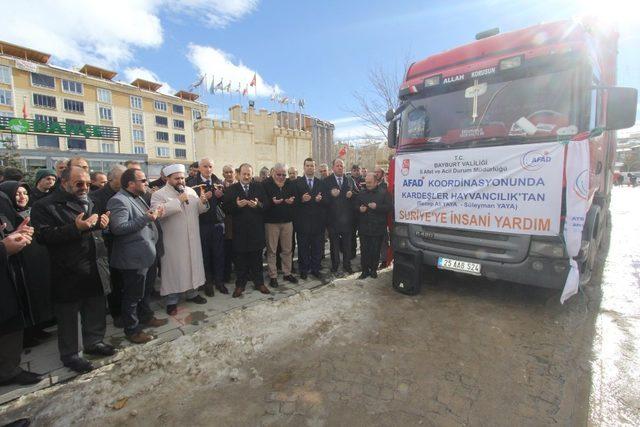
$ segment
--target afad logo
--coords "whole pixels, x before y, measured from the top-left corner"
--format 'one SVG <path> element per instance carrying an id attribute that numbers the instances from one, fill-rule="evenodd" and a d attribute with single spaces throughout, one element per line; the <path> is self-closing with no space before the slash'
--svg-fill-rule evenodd
<path id="1" fill-rule="evenodd" d="M 531 171 L 536 171 L 541 169 L 545 165 L 551 162 L 552 159 L 547 150 L 543 152 L 532 150 L 522 155 L 521 160 L 521 165 L 523 169 Z"/>
<path id="2" fill-rule="evenodd" d="M 574 184 L 573 189 L 575 193 L 580 199 L 587 200 L 589 193 L 589 171 L 590 170 L 586 169 L 581 172 L 577 176 Z"/>
<path id="3" fill-rule="evenodd" d="M 404 176 L 406 176 L 409 174 L 410 170 L 410 159 L 403 159 L 402 162 L 401 174 Z"/>

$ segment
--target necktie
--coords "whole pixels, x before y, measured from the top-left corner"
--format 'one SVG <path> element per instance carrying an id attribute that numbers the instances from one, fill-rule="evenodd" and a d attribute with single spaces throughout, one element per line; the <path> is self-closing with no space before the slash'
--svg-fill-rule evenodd
<path id="1" fill-rule="evenodd" d="M 338 177 L 338 184 L 341 189 L 342 186 L 342 177 Z"/>
<path id="2" fill-rule="evenodd" d="M 249 189 L 249 185 L 243 185 L 245 193 L 248 195 Z"/>
<path id="3" fill-rule="evenodd" d="M 205 184 L 208 188 L 210 185 L 210 180 L 206 180 L 205 183 Z"/>
<path id="4" fill-rule="evenodd" d="M 313 179 L 308 179 L 308 183 L 309 189 L 312 189 L 313 185 Z"/>

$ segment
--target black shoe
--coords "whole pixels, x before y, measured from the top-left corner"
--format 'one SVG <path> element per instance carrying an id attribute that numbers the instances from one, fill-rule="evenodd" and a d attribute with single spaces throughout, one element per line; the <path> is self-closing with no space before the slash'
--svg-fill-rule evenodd
<path id="1" fill-rule="evenodd" d="M 306 280 L 307 278 L 308 277 L 306 272 L 302 272 L 301 274 L 300 272 L 300 277 L 302 280 Z"/>
<path id="2" fill-rule="evenodd" d="M 378 267 L 379 269 L 383 269 L 387 267 L 387 265 L 386 261 L 382 261 L 382 263 L 381 261 Z"/>
<path id="3" fill-rule="evenodd" d="M 316 271 L 312 271 L 311 274 L 313 276 L 318 279 L 322 279 L 322 274 L 320 272 Z"/>
<path id="4" fill-rule="evenodd" d="M 167 315 L 174 316 L 177 314 L 177 304 L 171 304 L 166 306 L 166 311 Z"/>
<path id="5" fill-rule="evenodd" d="M 375 278 L 379 277 L 378 276 L 376 271 L 372 271 L 370 274 L 371 277 L 375 279 Z"/>
<path id="6" fill-rule="evenodd" d="M 197 304 L 206 304 L 207 302 L 206 298 L 205 298 L 200 295 L 197 295 L 194 297 L 186 300 L 188 301 Z"/>
<path id="7" fill-rule="evenodd" d="M 213 297 L 214 295 L 214 288 L 213 284 L 207 283 L 205 286 L 205 294 L 209 297 Z"/>
<path id="8" fill-rule="evenodd" d="M 82 374 L 92 371 L 94 367 L 90 362 L 83 358 L 78 356 L 79 355 L 75 355 L 67 358 L 63 361 L 63 365 L 76 372 Z"/>
<path id="9" fill-rule="evenodd" d="M 271 278 L 270 281 L 269 286 L 273 288 L 277 288 L 279 286 L 278 282 L 276 278 Z"/>
<path id="10" fill-rule="evenodd" d="M 225 283 L 220 283 L 222 284 L 218 284 L 215 286 L 218 291 L 223 294 L 229 294 L 229 291 L 224 284 Z"/>
<path id="11" fill-rule="evenodd" d="M 293 284 L 297 284 L 298 282 L 298 281 L 293 275 L 289 274 L 290 275 L 283 276 L 283 279 Z"/>
<path id="12" fill-rule="evenodd" d="M 9 424 L 4 425 L 4 427 L 27 427 L 31 425 L 31 420 L 28 418 L 22 418 L 9 423 Z"/>
<path id="13" fill-rule="evenodd" d="M 22 370 L 19 374 L 12 378 L 11 379 L 0 382 L 0 385 L 7 385 L 11 384 L 24 385 L 30 385 L 35 384 L 39 382 L 43 379 L 41 375 L 28 371 Z"/>
<path id="14" fill-rule="evenodd" d="M 363 271 L 359 277 L 358 278 L 358 279 L 363 280 L 367 278 L 368 276 L 369 278 L 369 273 L 364 271 Z"/>
<path id="15" fill-rule="evenodd" d="M 116 354 L 117 350 L 112 346 L 103 342 L 100 342 L 92 346 L 84 349 L 83 352 L 85 354 L 101 356 L 111 356 Z"/>

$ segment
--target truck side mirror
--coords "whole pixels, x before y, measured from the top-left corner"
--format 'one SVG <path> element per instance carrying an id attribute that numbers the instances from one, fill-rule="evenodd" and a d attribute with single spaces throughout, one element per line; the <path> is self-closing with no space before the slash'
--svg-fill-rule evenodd
<path id="1" fill-rule="evenodd" d="M 607 89 L 606 116 L 606 122 L 605 129 L 610 130 L 617 130 L 632 127 L 635 123 L 636 119 L 637 101 L 638 92 L 636 88 L 617 87 Z"/>
<path id="2" fill-rule="evenodd" d="M 388 125 L 387 136 L 388 147 L 391 148 L 395 148 L 397 144 L 397 123 L 399 123 L 395 120 L 391 120 Z"/>
<path id="3" fill-rule="evenodd" d="M 395 115 L 394 111 L 393 109 L 389 109 L 386 113 L 385 118 L 387 122 L 391 122 L 394 119 Z"/>

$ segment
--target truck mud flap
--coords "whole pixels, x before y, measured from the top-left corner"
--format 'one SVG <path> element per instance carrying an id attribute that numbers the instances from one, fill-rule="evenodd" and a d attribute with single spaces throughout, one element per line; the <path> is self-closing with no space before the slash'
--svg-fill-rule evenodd
<path id="1" fill-rule="evenodd" d="M 415 295 L 419 293 L 421 288 L 421 265 L 422 265 L 419 253 L 411 254 L 400 253 L 396 252 L 394 255 L 394 261 L 392 283 L 395 290 L 403 294 L 410 295 Z"/>

